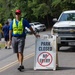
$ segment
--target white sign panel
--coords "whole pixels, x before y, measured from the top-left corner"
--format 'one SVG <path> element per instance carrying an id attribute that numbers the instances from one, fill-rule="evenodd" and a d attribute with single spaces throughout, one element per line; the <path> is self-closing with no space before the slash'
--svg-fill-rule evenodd
<path id="1" fill-rule="evenodd" d="M 45 38 L 37 38 L 36 41 L 35 54 L 34 66 L 34 70 L 39 69 L 51 69 L 55 70 L 56 68 L 56 36 L 50 36 L 52 37 L 47 38 L 49 37 Z"/>

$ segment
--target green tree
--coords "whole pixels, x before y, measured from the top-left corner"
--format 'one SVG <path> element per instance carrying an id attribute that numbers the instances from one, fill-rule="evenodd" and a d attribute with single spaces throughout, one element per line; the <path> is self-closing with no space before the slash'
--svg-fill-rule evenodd
<path id="1" fill-rule="evenodd" d="M 74 10 L 75 8 L 74 9 L 75 5 L 75 0 L 0 0 L 0 22 L 4 23 L 8 18 L 9 18 L 13 19 L 15 10 L 18 9 L 20 9 L 22 12 L 22 17 L 27 18 L 30 22 L 35 21 L 41 21 L 45 22 L 45 20 L 48 28 L 50 24 L 51 19 L 50 21 L 50 16 L 57 17 L 59 16 L 62 11 L 67 10 Z"/>
<path id="2" fill-rule="evenodd" d="M 52 9 L 53 7 L 52 12 L 53 12 L 52 15 L 56 17 L 58 17 L 61 12 L 65 10 L 74 10 L 75 8 L 74 9 L 75 5 L 75 0 L 53 0 L 52 3 Z"/>

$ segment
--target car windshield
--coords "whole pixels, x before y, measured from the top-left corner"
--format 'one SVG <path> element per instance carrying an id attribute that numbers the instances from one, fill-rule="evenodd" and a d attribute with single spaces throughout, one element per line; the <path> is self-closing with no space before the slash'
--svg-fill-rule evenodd
<path id="1" fill-rule="evenodd" d="M 36 22 L 33 24 L 37 25 L 41 23 L 40 22 Z"/>
<path id="2" fill-rule="evenodd" d="M 31 26 L 36 25 L 42 24 L 39 22 L 35 22 L 33 23 L 29 23 Z"/>
<path id="3" fill-rule="evenodd" d="M 59 19 L 59 21 L 75 21 L 75 13 L 63 13 Z"/>

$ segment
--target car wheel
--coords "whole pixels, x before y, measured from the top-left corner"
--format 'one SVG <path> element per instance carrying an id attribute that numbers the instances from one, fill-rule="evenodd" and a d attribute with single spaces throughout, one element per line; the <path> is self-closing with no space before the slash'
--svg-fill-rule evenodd
<path id="1" fill-rule="evenodd" d="M 46 29 L 43 29 L 43 31 L 46 31 Z"/>

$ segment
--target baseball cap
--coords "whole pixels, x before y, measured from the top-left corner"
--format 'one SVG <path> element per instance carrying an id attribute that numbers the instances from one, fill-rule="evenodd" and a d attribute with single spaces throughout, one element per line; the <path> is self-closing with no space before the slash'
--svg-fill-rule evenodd
<path id="1" fill-rule="evenodd" d="M 16 10 L 15 14 L 21 14 L 21 10 L 17 9 L 19 10 Z"/>

